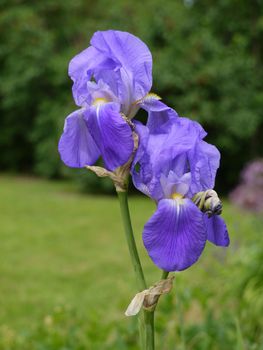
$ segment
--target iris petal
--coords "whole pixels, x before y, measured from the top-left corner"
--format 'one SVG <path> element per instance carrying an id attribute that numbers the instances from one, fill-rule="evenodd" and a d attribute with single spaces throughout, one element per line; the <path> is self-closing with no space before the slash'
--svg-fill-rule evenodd
<path id="1" fill-rule="evenodd" d="M 208 237 L 207 237 L 209 241 L 218 246 L 221 246 L 226 247 L 229 245 L 230 241 L 227 228 L 225 223 L 223 219 L 219 216 L 216 215 L 209 218 L 207 217 L 209 216 L 205 215 L 205 222 L 207 226 L 207 231 Z"/>
<path id="2" fill-rule="evenodd" d="M 139 138 L 139 143 L 138 148 L 135 154 L 131 168 L 132 178 L 135 187 L 142 192 L 148 196 L 151 196 L 148 186 L 145 184 L 150 181 L 151 173 L 151 165 L 149 159 L 149 155 L 144 152 L 144 151 L 147 146 L 149 135 L 149 131 L 147 127 L 141 123 L 135 120 L 134 122 L 135 126 L 135 130 Z"/>
<path id="3" fill-rule="evenodd" d="M 200 135 L 203 131 L 199 124 L 178 116 L 174 110 L 169 117 L 170 109 L 164 105 L 158 107 L 160 101 L 156 100 L 155 108 L 153 108 L 152 121 L 150 121 L 150 126 L 145 126 L 136 124 L 136 130 L 143 141 L 139 143 L 139 147 L 136 158 L 136 163 L 140 163 L 140 172 L 132 170 L 133 181 L 136 187 L 140 190 L 147 188 L 150 196 L 156 200 L 159 200 L 169 195 L 163 193 L 163 189 L 160 183 L 160 178 L 162 173 L 166 178 L 171 170 L 177 178 L 183 179 L 184 174 L 191 172 L 188 156 L 195 148 L 196 143 L 199 142 Z M 169 180 L 171 189 L 175 185 L 180 186 L 180 181 L 175 181 L 170 177 Z M 188 190 L 193 180 L 191 175 L 191 182 L 187 180 L 187 186 Z M 193 158 L 193 164 L 199 159 Z M 159 117 L 162 122 L 159 126 Z"/>
<path id="4" fill-rule="evenodd" d="M 126 163 L 129 159 L 132 153 L 134 146 L 131 127 L 127 123 L 120 114 L 120 106 L 116 103 L 106 103 L 100 105 L 91 107 L 85 114 L 85 119 L 96 143 L 100 150 L 107 169 L 112 170 Z"/>
<path id="5" fill-rule="evenodd" d="M 157 210 L 144 227 L 143 238 L 144 244 L 152 260 L 158 267 L 167 271 L 178 271 L 186 269 L 197 261 L 203 251 L 206 241 L 207 235 L 202 212 L 188 199 L 178 200 L 166 199 L 162 199 L 158 204 Z"/>
<path id="6" fill-rule="evenodd" d="M 80 168 L 86 165 L 91 165 L 95 163 L 99 156 L 100 152 L 93 139 L 88 129 L 85 121 L 83 118 L 83 110 L 77 110 L 69 115 L 65 120 L 64 129 L 63 133 L 60 139 L 58 148 L 62 160 L 67 166 L 72 167 Z"/>
<path id="7" fill-rule="evenodd" d="M 159 100 L 154 98 L 146 99 L 148 98 L 144 99 L 143 100 L 141 104 L 140 102 L 140 107 L 147 111 L 148 112 L 148 116 L 147 127 L 148 127 L 151 134 L 153 134 L 167 132 L 168 128 L 170 128 L 170 124 L 173 122 L 179 117 L 175 110 L 172 109 Z"/>
<path id="8" fill-rule="evenodd" d="M 192 176 L 193 182 L 192 180 L 191 193 L 192 195 L 200 191 L 203 191 L 209 189 L 214 188 L 216 173 L 219 166 L 220 160 L 220 154 L 216 147 L 202 140 L 200 140 L 196 145 L 196 147 L 192 149 L 189 155 L 189 162 L 191 170 Z"/>
<path id="9" fill-rule="evenodd" d="M 70 61 L 68 73 L 74 83 L 72 89 L 74 98 L 77 105 L 82 106 L 86 103 L 88 98 L 89 92 L 87 86 L 87 82 L 91 79 L 92 75 L 97 71 L 110 71 L 115 68 L 116 64 L 112 59 L 106 56 L 102 53 L 93 47 L 89 47 L 78 54 Z"/>
<path id="10" fill-rule="evenodd" d="M 147 46 L 139 39 L 130 33 L 118 31 L 109 30 L 107 31 L 99 31 L 94 34 L 91 40 L 91 45 L 106 56 L 119 63 L 119 84 L 121 100 L 126 100 L 128 95 L 130 95 L 133 101 L 140 99 L 148 93 L 152 84 L 152 56 Z"/>

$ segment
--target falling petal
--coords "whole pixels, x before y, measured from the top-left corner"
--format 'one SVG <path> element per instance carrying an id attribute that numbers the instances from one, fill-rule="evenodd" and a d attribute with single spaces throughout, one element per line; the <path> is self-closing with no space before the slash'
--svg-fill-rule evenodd
<path id="1" fill-rule="evenodd" d="M 202 212 L 188 199 L 175 200 L 169 199 L 163 199 L 158 204 L 157 210 L 144 227 L 143 238 L 144 244 L 153 262 L 160 268 L 166 271 L 177 271 L 186 269 L 197 261 L 203 251 L 206 241 L 207 235 Z"/>
<path id="2" fill-rule="evenodd" d="M 80 168 L 86 165 L 90 165 L 94 164 L 99 157 L 100 152 L 89 131 L 85 121 L 83 117 L 83 110 L 77 110 L 72 113 L 66 118 L 64 127 L 64 131 L 60 139 L 58 148 L 62 160 L 67 166 L 72 167 Z"/>
<path id="3" fill-rule="evenodd" d="M 204 214 L 205 220 L 205 222 L 207 226 L 207 233 L 208 237 L 207 237 L 209 241 L 218 246 L 227 247 L 230 243 L 230 241 L 227 228 L 225 223 L 223 219 L 219 216 L 215 215 L 209 218 L 208 216 Z"/>
<path id="4" fill-rule="evenodd" d="M 129 159 L 132 153 L 134 146 L 131 127 L 129 125 L 122 117 L 119 110 L 119 105 L 115 103 L 106 103 L 94 106 L 85 112 L 85 120 L 86 120 L 93 137 L 100 150 L 107 169 L 112 170 L 126 163 Z"/>

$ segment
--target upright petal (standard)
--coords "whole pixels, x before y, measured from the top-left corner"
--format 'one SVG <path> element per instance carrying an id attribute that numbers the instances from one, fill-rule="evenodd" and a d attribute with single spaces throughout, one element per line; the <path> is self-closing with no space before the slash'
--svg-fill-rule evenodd
<path id="1" fill-rule="evenodd" d="M 91 40 L 91 45 L 106 56 L 118 63 L 118 68 L 115 69 L 119 71 L 119 94 L 123 105 L 126 104 L 127 96 L 130 103 L 134 102 L 142 98 L 150 91 L 152 83 L 152 57 L 148 47 L 139 39 L 130 33 L 119 31 L 109 30 L 107 31 L 99 31 L 94 34 Z"/>

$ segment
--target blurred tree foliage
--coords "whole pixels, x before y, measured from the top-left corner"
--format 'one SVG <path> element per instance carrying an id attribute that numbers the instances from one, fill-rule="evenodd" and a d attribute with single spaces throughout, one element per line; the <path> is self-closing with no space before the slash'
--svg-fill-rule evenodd
<path id="1" fill-rule="evenodd" d="M 116 29 L 130 31 L 146 42 L 152 52 L 154 61 L 154 91 L 161 95 L 164 101 L 176 109 L 180 115 L 187 116 L 201 122 L 209 133 L 208 140 L 216 144 L 222 153 L 222 162 L 218 184 L 221 190 L 228 190 L 236 182 L 240 170 L 246 161 L 263 153 L 263 148 L 261 138 L 263 127 L 263 93 L 262 89 L 263 73 L 262 61 L 263 55 L 263 5 L 261 0 L 219 0 L 215 2 L 208 0 L 167 0 L 160 7 L 160 1 L 154 0 L 137 1 L 133 0 L 97 0 L 39 0 L 1 0 L 0 5 L 0 69 L 1 73 L 0 96 L 1 127 L 0 145 L 1 153 L 0 168 L 5 170 L 34 172 L 45 177 L 76 176 L 77 172 L 67 169 L 62 165 L 57 152 L 57 143 L 63 127 L 64 117 L 75 109 L 70 92 L 71 82 L 67 75 L 68 62 L 77 53 L 89 45 L 89 40 L 93 32 L 97 30 Z M 87 181 L 96 187 L 98 182 L 90 175 Z"/>

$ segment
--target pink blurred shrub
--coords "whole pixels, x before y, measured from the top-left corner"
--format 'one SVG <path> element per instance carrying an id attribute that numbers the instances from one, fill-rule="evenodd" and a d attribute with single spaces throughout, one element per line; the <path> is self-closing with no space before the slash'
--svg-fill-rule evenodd
<path id="1" fill-rule="evenodd" d="M 241 182 L 230 194 L 230 199 L 232 203 L 236 204 L 245 209 L 251 210 L 252 211 L 259 212 L 263 211 L 263 159 L 257 159 L 247 164 L 243 171 L 241 173 Z"/>

